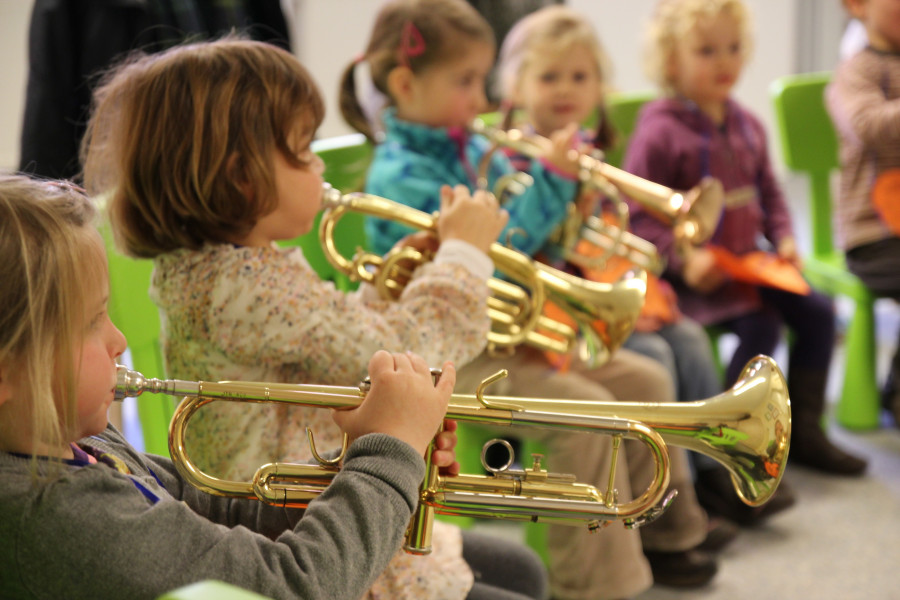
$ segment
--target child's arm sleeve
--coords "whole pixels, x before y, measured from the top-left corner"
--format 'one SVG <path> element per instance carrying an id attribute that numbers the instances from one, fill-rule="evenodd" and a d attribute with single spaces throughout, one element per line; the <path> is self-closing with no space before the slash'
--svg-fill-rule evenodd
<path id="1" fill-rule="evenodd" d="M 576 178 L 564 175 L 553 169 L 537 158 L 530 161 L 530 174 L 533 179 L 533 184 L 525 189 L 524 193 L 510 198 L 503 206 L 509 213 L 509 221 L 500 236 L 501 243 L 508 244 L 529 255 L 534 255 L 543 247 L 552 233 L 565 219 L 568 213 L 568 204 L 574 200 L 578 184 Z M 492 157 L 490 182 L 492 187 L 497 179 L 514 171 L 509 159 L 505 154 L 498 152 Z"/>
<path id="2" fill-rule="evenodd" d="M 438 162 L 424 157 L 414 161 L 386 160 L 374 162 L 367 179 L 366 188 L 367 192 L 393 201 L 429 214 L 440 210 L 440 191 L 443 184 L 452 186 L 465 183 Z M 394 220 L 368 217 L 365 224 L 367 240 L 371 250 L 382 255 L 389 251 L 398 240 L 415 230 Z"/>
<path id="3" fill-rule="evenodd" d="M 268 364 L 275 368 L 294 364 L 307 377 L 316 377 L 316 383 L 348 385 L 365 375 L 369 359 L 379 348 L 394 352 L 411 351 L 421 355 L 433 366 L 449 360 L 461 365 L 475 358 L 483 349 L 490 324 L 486 308 L 488 293 L 486 281 L 458 263 L 426 263 L 419 268 L 398 301 L 366 301 L 361 295 L 338 292 L 331 283 L 321 281 L 307 265 L 289 264 L 272 277 L 273 265 L 244 265 L 222 275 L 222 284 L 213 295 L 206 321 L 215 344 L 230 360 L 239 364 Z"/>
<path id="4" fill-rule="evenodd" d="M 881 72 L 873 73 L 871 69 L 861 68 L 845 68 L 852 63 L 847 63 L 836 71 L 835 78 L 828 90 L 827 97 L 830 112 L 836 128 L 850 137 L 859 139 L 862 144 L 875 150 L 882 148 L 894 149 L 900 142 L 900 98 L 890 99 L 885 97 Z M 851 59 L 853 64 L 859 64 L 858 57 Z"/>
<path id="5" fill-rule="evenodd" d="M 184 487 L 184 498 L 165 497 L 151 503 L 124 475 L 91 475 L 88 470 L 53 486 L 21 526 L 17 556 L 24 585 L 40 597 L 154 597 L 172 589 L 209 578 L 219 580 L 274 598 L 360 598 L 396 552 L 416 501 L 425 465 L 413 448 L 389 436 L 373 433 L 354 442 L 341 472 L 318 498 L 312 502 L 296 526 L 272 539 L 255 532 L 270 518 L 283 525 L 285 510 L 265 506 L 254 500 L 200 499 L 202 493 Z M 210 521 L 229 521 L 227 526 Z"/>

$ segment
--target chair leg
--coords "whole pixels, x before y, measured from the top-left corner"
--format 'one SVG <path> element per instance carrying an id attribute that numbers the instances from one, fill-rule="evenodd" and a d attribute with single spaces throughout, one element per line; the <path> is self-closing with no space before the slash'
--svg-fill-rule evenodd
<path id="1" fill-rule="evenodd" d="M 872 301 L 857 301 L 853 317 L 848 327 L 845 346 L 846 357 L 843 387 L 836 413 L 837 421 L 846 428 L 857 430 L 874 429 L 879 427 L 881 409 L 876 367 L 876 351 L 874 305 Z"/>

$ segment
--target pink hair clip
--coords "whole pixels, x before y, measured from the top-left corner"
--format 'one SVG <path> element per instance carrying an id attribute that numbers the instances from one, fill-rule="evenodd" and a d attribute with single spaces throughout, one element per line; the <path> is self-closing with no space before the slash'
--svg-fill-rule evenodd
<path id="1" fill-rule="evenodd" d="M 407 21 L 404 25 L 401 33 L 401 37 L 399 62 L 404 66 L 408 68 L 410 67 L 409 59 L 423 54 L 426 50 L 426 46 L 425 41 L 421 33 L 412 21 Z"/>

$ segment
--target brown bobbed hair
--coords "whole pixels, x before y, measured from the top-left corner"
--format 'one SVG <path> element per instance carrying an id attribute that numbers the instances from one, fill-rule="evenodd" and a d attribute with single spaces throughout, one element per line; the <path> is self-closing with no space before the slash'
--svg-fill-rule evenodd
<path id="1" fill-rule="evenodd" d="M 302 144 L 308 143 L 324 117 L 324 105 L 320 92 L 306 69 L 288 52 L 270 44 L 233 37 L 218 40 L 180 45 L 158 54 L 132 56 L 106 74 L 94 96 L 92 113 L 81 149 L 85 185 L 89 193 L 105 199 L 117 244 L 130 256 L 149 258 L 181 248 L 197 249 L 206 243 L 222 243 L 241 237 L 276 206 L 273 170 L 273 152 L 278 151 L 295 167 L 307 166 L 298 156 Z M 302 140 L 292 139 L 299 125 L 304 131 Z"/>

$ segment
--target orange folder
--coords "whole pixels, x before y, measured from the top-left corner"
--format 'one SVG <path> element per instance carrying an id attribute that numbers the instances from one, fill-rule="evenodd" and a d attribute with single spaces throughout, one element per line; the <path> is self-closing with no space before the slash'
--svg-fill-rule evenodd
<path id="1" fill-rule="evenodd" d="M 877 211 L 888 228 L 896 235 L 900 235 L 900 169 L 894 168 L 882 172 L 876 179 L 871 192 L 871 199 Z"/>
<path id="2" fill-rule="evenodd" d="M 706 249 L 712 252 L 716 259 L 717 265 L 734 279 L 740 281 L 780 289 L 802 295 L 808 295 L 810 291 L 810 286 L 803 278 L 798 269 L 791 263 L 773 254 L 761 251 L 755 251 L 739 256 L 722 247 L 707 244 Z"/>

